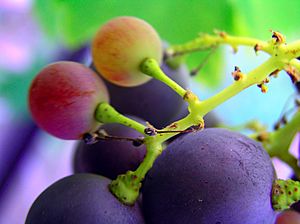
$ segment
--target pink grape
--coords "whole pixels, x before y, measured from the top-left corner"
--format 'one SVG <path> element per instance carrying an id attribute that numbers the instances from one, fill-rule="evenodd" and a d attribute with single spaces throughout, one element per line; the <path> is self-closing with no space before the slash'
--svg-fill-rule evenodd
<path id="1" fill-rule="evenodd" d="M 95 36 L 92 45 L 92 55 L 94 64 L 98 72 L 108 81 L 120 86 L 125 86 L 127 87 L 140 85 L 150 80 L 150 77 L 140 72 L 139 67 L 142 61 L 148 57 L 156 59 L 160 64 L 162 57 L 162 45 L 159 36 L 152 26 L 140 19 L 133 17 L 118 17 L 111 20 L 102 26 Z"/>
<path id="2" fill-rule="evenodd" d="M 49 133 L 59 138 L 66 139 L 80 139 L 84 133 L 94 131 L 99 125 L 94 116 L 95 109 L 100 102 L 108 102 L 109 98 L 106 87 L 101 79 L 90 69 L 79 63 L 66 61 L 61 61 L 49 65 L 42 69 L 32 82 L 29 92 L 29 107 L 33 118 L 40 127 Z"/>
<path id="3" fill-rule="evenodd" d="M 276 220 L 276 223 L 274 224 L 300 224 L 300 214 L 298 212 L 294 211 L 285 211 L 278 215 L 278 216 Z"/>

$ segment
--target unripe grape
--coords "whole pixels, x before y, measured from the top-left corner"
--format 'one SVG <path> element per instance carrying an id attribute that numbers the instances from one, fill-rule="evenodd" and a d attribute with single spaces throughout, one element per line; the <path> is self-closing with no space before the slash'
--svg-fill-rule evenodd
<path id="1" fill-rule="evenodd" d="M 162 48 L 161 41 L 158 34 L 149 24 L 142 20 L 134 17 L 118 17 L 109 21 L 101 27 L 95 36 L 92 45 L 92 51 L 93 61 L 98 72 L 107 80 L 117 85 L 124 86 L 136 86 L 145 83 L 151 78 L 140 71 L 139 67 L 142 61 L 146 58 L 153 58 L 159 62 L 160 64 L 162 56 Z"/>
<path id="2" fill-rule="evenodd" d="M 32 115 L 37 124 L 43 129 L 56 137 L 64 139 L 80 139 L 84 133 L 94 131 L 99 125 L 94 116 L 95 109 L 100 102 L 107 102 L 109 98 L 107 90 L 101 79 L 90 69 L 81 64 L 67 61 L 61 61 L 49 65 L 42 69 L 41 71 L 32 82 L 29 92 L 29 107 Z"/>

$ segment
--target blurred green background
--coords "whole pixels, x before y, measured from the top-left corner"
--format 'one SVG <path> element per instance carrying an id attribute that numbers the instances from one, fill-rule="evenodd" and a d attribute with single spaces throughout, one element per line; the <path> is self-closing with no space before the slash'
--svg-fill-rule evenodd
<path id="1" fill-rule="evenodd" d="M 203 32 L 212 33 L 216 30 L 225 31 L 230 34 L 254 37 L 266 40 L 271 38 L 271 30 L 278 31 L 284 34 L 287 38 L 287 43 L 300 38 L 299 22 L 300 18 L 300 1 L 268 0 L 154 0 L 148 1 L 132 0 L 0 0 L 0 149 L 0 223 L 22 223 L 31 204 L 35 197 L 48 185 L 59 178 L 70 173 L 70 158 L 72 154 L 72 143 L 56 139 L 42 132 L 36 136 L 30 134 L 25 138 L 31 143 L 18 142 L 21 137 L 15 137 L 22 134 L 9 130 L 29 122 L 30 117 L 27 107 L 27 93 L 31 81 L 38 71 L 47 64 L 54 61 L 64 59 L 83 48 L 88 47 L 94 34 L 104 22 L 114 17 L 126 15 L 139 17 L 150 23 L 158 32 L 162 39 L 172 44 L 184 43 L 195 38 L 198 34 Z M 250 119 L 259 119 L 270 126 L 275 122 L 281 112 L 288 97 L 296 92 L 288 77 L 282 73 L 277 80 L 272 81 L 269 85 L 269 93 L 262 95 L 257 87 L 253 87 L 216 109 L 217 113 L 224 122 L 229 125 L 239 124 Z M 255 57 L 253 49 L 242 48 L 236 55 L 229 47 L 221 47 L 209 60 L 194 80 L 191 88 L 199 95 L 200 99 L 206 98 L 232 82 L 231 72 L 236 64 L 245 72 L 249 71 L 268 57 L 262 53 Z M 202 62 L 209 52 L 205 51 L 194 54 L 186 59 L 190 70 Z M 40 173 L 32 177 L 30 172 L 34 169 L 41 169 Z M 33 159 L 39 165 L 29 168 Z M 15 191 L 19 191 L 18 195 L 19 203 L 13 200 L 17 200 Z M 90 62 L 88 56 L 82 63 Z M 51 166 L 51 168 L 40 165 L 43 163 Z M 40 157 L 34 157 L 38 151 Z M 48 171 L 55 174 L 48 176 Z M 48 178 L 41 177 L 47 174 Z"/>

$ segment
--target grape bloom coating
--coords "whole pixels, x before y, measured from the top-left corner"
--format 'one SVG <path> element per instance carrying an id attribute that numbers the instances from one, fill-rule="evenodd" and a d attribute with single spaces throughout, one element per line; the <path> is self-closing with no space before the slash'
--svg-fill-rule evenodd
<path id="1" fill-rule="evenodd" d="M 122 17 L 118 17 L 109 21 L 101 27 L 101 29 L 97 32 L 92 43 L 92 55 L 94 64 L 98 72 L 107 80 L 117 85 L 127 87 L 140 85 L 150 80 L 150 77 L 142 73 L 139 69 L 141 62 L 146 58 L 153 58 L 160 64 L 162 57 L 162 44 L 159 36 L 152 26 L 140 19 L 133 17 L 126 16 Z"/>
<path id="2" fill-rule="evenodd" d="M 29 107 L 33 118 L 40 127 L 49 133 L 61 139 L 69 139 L 71 140 L 80 139 L 84 133 L 96 130 L 99 124 L 94 117 L 94 113 L 96 108 L 99 103 L 109 101 L 109 96 L 106 87 L 100 78 L 90 69 L 79 63 L 64 61 L 60 61 L 49 65 L 42 69 L 32 82 L 29 92 Z"/>

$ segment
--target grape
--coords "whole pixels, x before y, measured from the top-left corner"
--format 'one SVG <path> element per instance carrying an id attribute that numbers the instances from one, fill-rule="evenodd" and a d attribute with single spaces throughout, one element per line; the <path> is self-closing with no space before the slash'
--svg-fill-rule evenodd
<path id="1" fill-rule="evenodd" d="M 149 122 L 157 128 L 161 128 L 167 125 L 173 121 L 175 116 L 185 104 L 184 100 L 169 87 L 163 83 L 155 79 L 153 79 L 148 82 L 139 86 L 126 88 L 115 85 L 104 80 L 109 92 L 111 105 L 121 113 L 134 115 L 140 117 Z M 188 87 L 190 78 L 188 68 L 183 64 L 177 69 L 173 70 L 164 63 L 161 66 L 164 72 L 172 79 L 184 88 Z"/>
<path id="2" fill-rule="evenodd" d="M 291 209 L 300 213 L 300 201 L 296 202 L 295 203 L 291 205 Z M 298 182 L 297 178 L 296 179 Z"/>
<path id="3" fill-rule="evenodd" d="M 61 61 L 49 65 L 42 69 L 42 70 L 32 82 L 29 93 L 29 107 L 32 115 L 37 124 L 43 129 L 55 136 L 64 139 L 80 139 L 84 133 L 95 130 L 99 124 L 94 118 L 94 113 L 97 106 L 100 102 L 107 102 L 109 99 L 107 90 L 104 84 L 92 70 L 78 63 L 66 61 Z"/>
<path id="4" fill-rule="evenodd" d="M 105 141 L 100 141 L 94 144 L 90 145 L 85 144 L 84 142 L 80 142 L 77 147 L 74 158 L 74 171 L 78 173 L 79 172 L 87 172 L 99 174 L 107 177 L 111 179 L 116 179 L 117 175 L 122 174 L 129 170 L 135 170 L 138 166 L 143 160 L 146 152 L 146 149 L 144 145 L 138 147 L 134 146 L 132 142 L 126 141 L 107 140 Z M 138 132 L 131 128 L 122 125 L 116 124 L 104 124 L 101 128 L 107 132 L 107 134 L 114 136 L 123 137 L 137 138 L 142 136 Z M 130 117 L 133 119 L 142 123 L 144 122 L 138 118 Z"/>
<path id="5" fill-rule="evenodd" d="M 34 202 L 27 216 L 25 224 L 113 224 L 143 224 L 144 222 L 140 209 L 137 204 L 131 207 L 122 204 L 109 192 L 108 185 L 111 181 L 104 177 L 92 174 L 77 174 L 63 178 L 56 182 L 46 189 Z"/>
<path id="6" fill-rule="evenodd" d="M 143 203 L 145 219 L 148 224 L 170 223 L 175 224 L 190 223 L 188 224 L 214 223 L 231 224 L 236 223 L 251 224 L 255 223 L 274 224 L 275 214 L 271 205 L 271 197 L 272 183 L 275 178 L 274 168 L 268 155 L 259 143 L 240 134 L 223 129 L 209 128 L 197 132 L 184 135 L 173 141 L 158 158 L 146 177 L 143 188 Z"/>
<path id="7" fill-rule="evenodd" d="M 140 72 L 139 67 L 142 61 L 146 58 L 154 58 L 160 64 L 162 57 L 162 45 L 159 36 L 152 26 L 140 19 L 134 17 L 125 16 L 112 19 L 102 26 L 100 30 L 96 34 L 92 43 L 92 56 L 96 68 L 103 77 L 114 84 L 122 86 L 136 86 L 144 83 L 150 80 L 150 77 Z"/>
<path id="8" fill-rule="evenodd" d="M 295 85 L 298 93 L 300 93 L 300 82 L 296 82 Z"/>
<path id="9" fill-rule="evenodd" d="M 276 220 L 276 223 L 274 224 L 300 224 L 300 214 L 294 211 L 285 211 L 278 215 L 278 216 Z"/>

